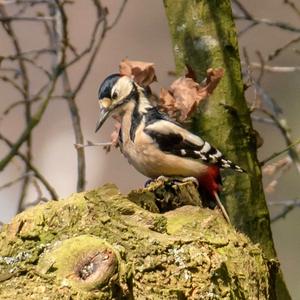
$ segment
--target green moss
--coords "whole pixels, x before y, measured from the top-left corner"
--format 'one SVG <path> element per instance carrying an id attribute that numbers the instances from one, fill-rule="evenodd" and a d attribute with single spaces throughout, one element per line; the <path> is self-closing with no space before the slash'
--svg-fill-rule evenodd
<path id="1" fill-rule="evenodd" d="M 226 299 L 238 294 L 245 295 L 245 299 L 268 299 L 269 281 L 268 262 L 259 247 L 251 244 L 249 240 L 225 222 L 220 212 L 189 205 L 181 207 L 162 214 L 149 212 L 129 200 L 112 185 L 107 185 L 99 189 L 74 195 L 67 199 L 38 206 L 24 212 L 13 219 L 10 224 L 5 226 L 0 234 L 1 251 L 0 264 L 0 299 L 39 299 L 45 295 L 50 299 L 182 299 L 190 298 L 199 299 L 208 299 L 212 293 L 217 297 Z M 97 272 L 99 265 L 103 258 L 100 253 L 109 253 L 115 257 L 114 264 L 108 264 L 107 272 Z M 193 185 L 180 185 L 180 194 L 190 194 L 189 190 Z M 153 185 L 146 189 L 133 192 L 142 195 L 147 192 L 157 193 Z M 162 184 L 156 186 L 162 193 L 164 188 Z M 166 194 L 170 187 L 165 184 Z"/>

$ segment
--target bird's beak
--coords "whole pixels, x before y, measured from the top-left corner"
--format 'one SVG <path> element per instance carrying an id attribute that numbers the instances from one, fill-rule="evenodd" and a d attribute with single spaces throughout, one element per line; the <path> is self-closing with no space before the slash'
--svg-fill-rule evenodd
<path id="1" fill-rule="evenodd" d="M 100 108 L 100 115 L 98 120 L 96 126 L 95 132 L 97 132 L 102 126 L 108 117 L 109 117 L 110 113 L 111 110 L 109 109 L 104 108 Z"/>
<path id="2" fill-rule="evenodd" d="M 107 98 L 102 98 L 104 99 L 99 100 L 100 112 L 99 120 L 97 122 L 95 132 L 97 132 L 102 126 L 106 120 L 109 116 L 111 111 L 112 111 L 112 103 L 111 99 Z"/>

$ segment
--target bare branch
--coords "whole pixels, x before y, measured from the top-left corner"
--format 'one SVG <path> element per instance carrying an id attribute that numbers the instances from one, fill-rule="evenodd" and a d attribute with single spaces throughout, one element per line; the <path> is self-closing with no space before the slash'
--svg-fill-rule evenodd
<path id="1" fill-rule="evenodd" d="M 78 149 L 85 147 L 98 146 L 104 147 L 111 146 L 114 144 L 111 142 L 96 143 L 89 141 L 87 141 L 87 144 L 74 144 L 75 148 Z"/>
<path id="2" fill-rule="evenodd" d="M 273 206 L 275 205 L 279 205 L 283 206 L 283 209 L 281 211 L 271 218 L 271 222 L 273 222 L 277 221 L 282 218 L 286 217 L 287 214 L 297 207 L 300 207 L 300 199 L 295 199 L 293 200 L 287 200 L 276 202 L 269 202 L 268 204 Z"/>
<path id="3" fill-rule="evenodd" d="M 24 174 L 6 183 L 1 186 L 0 187 L 0 191 L 10 187 L 14 185 L 25 178 L 26 177 L 31 177 L 33 174 L 32 170 L 31 172 L 24 173 Z"/>
<path id="4" fill-rule="evenodd" d="M 35 177 L 40 180 L 40 181 L 45 187 L 47 189 L 53 200 L 58 200 L 58 195 L 55 190 L 48 182 L 45 178 L 38 170 L 30 161 L 28 161 L 27 157 L 23 154 L 17 150 L 16 155 L 22 159 L 22 160 L 26 165 L 34 174 Z M 14 145 L 13 143 L 6 138 L 0 133 L 0 139 L 5 142 L 8 147 L 12 148 Z"/>
<path id="5" fill-rule="evenodd" d="M 0 17 L 0 22 L 5 23 L 11 22 L 14 21 L 23 21 L 38 22 L 53 21 L 53 19 L 52 17 L 48 17 L 44 16 L 45 17 Z"/>
<path id="6" fill-rule="evenodd" d="M 121 16 L 123 13 L 128 0 L 123 0 L 123 2 L 118 12 L 116 17 L 113 22 L 109 25 L 108 24 L 107 30 L 109 30 L 116 26 L 119 21 Z"/>
<path id="7" fill-rule="evenodd" d="M 234 16 L 236 20 L 244 20 L 251 21 L 253 24 L 258 25 L 258 24 L 265 25 L 278 28 L 287 31 L 300 33 L 300 28 L 295 27 L 287 23 L 278 21 L 274 21 L 267 19 L 263 18 L 259 19 L 260 18 L 251 17 L 244 15 L 236 15 Z"/>
<path id="8" fill-rule="evenodd" d="M 293 148 L 300 143 L 300 139 L 298 139 L 298 140 L 291 144 L 289 146 L 282 150 L 277 152 L 275 152 L 270 156 L 262 161 L 260 163 L 261 166 L 265 165 L 266 163 L 275 158 L 288 151 L 290 151 L 291 148 Z"/>
<path id="9" fill-rule="evenodd" d="M 278 128 L 282 134 L 288 147 L 288 152 L 294 163 L 297 169 L 298 173 L 300 173 L 300 160 L 298 152 L 293 148 L 295 147 L 289 147 L 294 144 L 292 141 L 289 127 L 287 125 L 287 121 L 283 118 L 278 118 L 267 111 L 262 109 L 261 111 L 270 117 L 275 123 Z"/>
<path id="10" fill-rule="evenodd" d="M 284 73 L 299 72 L 300 70 L 300 66 L 277 66 L 263 65 L 263 70 L 268 72 L 277 73 Z M 253 69 L 262 69 L 262 64 L 260 63 L 255 62 L 251 62 L 251 64 L 250 64 Z"/>
<path id="11" fill-rule="evenodd" d="M 291 7 L 291 8 L 300 18 L 300 10 L 293 1 L 289 0 L 283 0 L 283 3 L 286 4 Z"/>
<path id="12" fill-rule="evenodd" d="M 39 108 L 37 112 L 31 118 L 29 123 L 19 138 L 14 144 L 10 151 L 0 162 L 0 171 L 4 170 L 4 169 L 11 160 L 17 153 L 22 144 L 27 141 L 32 131 L 39 123 L 46 109 L 51 98 L 51 96 L 55 88 L 56 83 L 57 81 L 57 77 L 55 76 L 52 81 L 51 83 L 47 94 Z"/>

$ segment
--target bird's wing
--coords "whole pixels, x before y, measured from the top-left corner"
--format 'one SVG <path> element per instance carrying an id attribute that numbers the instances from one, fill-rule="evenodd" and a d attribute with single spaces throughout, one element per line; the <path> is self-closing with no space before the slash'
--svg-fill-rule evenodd
<path id="1" fill-rule="evenodd" d="M 229 160 L 225 159 L 222 153 L 207 142 L 178 125 L 174 123 L 167 120 L 159 120 L 155 122 L 148 125 L 144 128 L 145 133 L 149 135 L 158 145 L 161 151 L 173 154 L 179 156 L 194 159 L 199 159 L 206 163 L 218 165 L 221 168 L 231 168 L 237 171 L 244 172 L 239 166 L 237 166 Z"/>

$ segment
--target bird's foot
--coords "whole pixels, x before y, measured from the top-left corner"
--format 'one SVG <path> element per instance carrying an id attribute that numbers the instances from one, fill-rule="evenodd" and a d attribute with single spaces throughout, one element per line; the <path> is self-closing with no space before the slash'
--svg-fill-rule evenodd
<path id="1" fill-rule="evenodd" d="M 160 181 L 164 183 L 170 182 L 175 184 L 178 183 L 192 182 L 194 184 L 197 189 L 199 185 L 199 184 L 197 179 L 194 177 L 167 177 L 162 175 L 157 178 L 156 181 Z"/>
<path id="2" fill-rule="evenodd" d="M 146 187 L 152 183 L 153 182 L 172 183 L 176 184 L 177 183 L 181 183 L 192 182 L 195 186 L 197 189 L 199 186 L 198 180 L 194 177 L 169 177 L 161 175 L 155 179 L 149 179 L 145 182 L 144 187 Z"/>
<path id="3" fill-rule="evenodd" d="M 189 177 L 182 178 L 182 180 L 180 181 L 185 182 L 189 182 L 189 181 L 193 183 L 197 189 L 199 187 L 199 183 L 197 179 L 194 177 L 191 176 Z"/>
<path id="4" fill-rule="evenodd" d="M 150 185 L 151 183 L 155 182 L 159 182 L 166 183 L 174 180 L 173 179 L 172 177 L 167 177 L 162 175 L 154 179 L 149 179 L 145 182 L 144 187 L 146 187 Z"/>
<path id="5" fill-rule="evenodd" d="M 162 176 L 157 177 L 156 180 L 156 181 L 160 181 L 165 182 L 170 181 L 172 178 L 161 175 Z"/>

